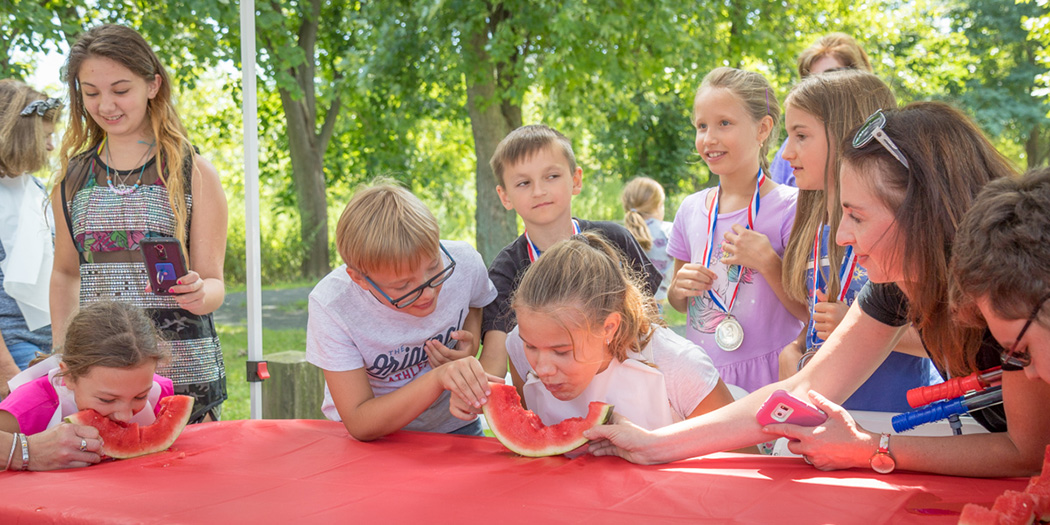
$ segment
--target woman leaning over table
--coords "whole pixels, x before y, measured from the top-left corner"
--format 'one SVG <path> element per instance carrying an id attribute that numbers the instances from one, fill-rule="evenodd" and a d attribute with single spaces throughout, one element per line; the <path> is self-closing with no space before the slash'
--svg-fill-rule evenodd
<path id="1" fill-rule="evenodd" d="M 883 473 L 898 469 L 964 476 L 1021 476 L 1039 472 L 1045 446 L 1050 440 L 1050 385 L 1014 369 L 1003 373 L 1003 405 L 984 410 L 980 422 L 998 432 L 945 437 L 881 436 L 863 429 L 838 405 L 866 380 L 889 353 L 910 322 L 915 324 L 932 359 L 953 377 L 973 372 L 970 356 L 976 355 L 977 369 L 997 365 L 1004 350 L 986 330 L 960 327 L 952 322 L 948 304 L 949 262 L 956 227 L 978 192 L 990 180 L 1015 176 L 1011 167 L 967 117 L 944 103 L 924 102 L 876 114 L 859 128 L 851 144 L 844 144 L 840 191 L 844 215 L 836 242 L 853 246 L 860 263 L 868 269 L 870 282 L 812 362 L 795 376 L 768 386 L 717 411 L 649 433 L 623 420 L 586 432 L 595 455 L 619 455 L 636 463 L 659 463 L 750 445 L 780 434 L 796 441 L 788 447 L 822 470 L 878 467 Z M 755 420 L 756 410 L 775 389 L 785 389 L 799 397 L 810 399 L 830 416 L 825 423 L 813 428 L 774 424 L 763 429 Z"/>

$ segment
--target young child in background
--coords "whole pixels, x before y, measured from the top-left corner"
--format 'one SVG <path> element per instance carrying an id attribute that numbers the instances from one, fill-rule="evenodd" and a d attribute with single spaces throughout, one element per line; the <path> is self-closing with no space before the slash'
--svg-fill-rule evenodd
<path id="1" fill-rule="evenodd" d="M 392 184 L 382 183 L 357 191 L 341 215 L 336 230 L 337 249 L 345 263 L 321 280 L 309 296 L 306 359 L 323 370 L 327 386 L 322 410 L 329 419 L 342 422 L 353 437 L 366 442 L 401 429 L 421 431 L 482 435 L 478 419 L 466 424 L 449 413 L 449 390 L 479 407 L 489 393 L 487 376 L 476 358 L 482 308 L 494 299 L 497 293 L 488 278 L 482 258 L 467 242 L 441 241 L 438 223 L 428 208 L 408 190 Z"/>
<path id="2" fill-rule="evenodd" d="M 61 113 L 62 101 L 50 98 L 15 79 L 2 79 L 0 83 L 0 338 L 0 400 L 8 394 L 6 382 L 25 368 L 38 353 L 50 353 L 52 345 L 48 293 L 53 255 L 53 218 L 47 205 L 47 195 L 43 182 L 31 175 L 47 165 L 47 156 L 53 149 L 52 134 Z"/>
<path id="3" fill-rule="evenodd" d="M 168 357 L 166 344 L 162 344 L 150 318 L 139 308 L 122 302 L 102 301 L 81 308 L 70 321 L 61 352 L 29 367 L 10 381 L 12 393 L 0 403 L 0 431 L 17 432 L 32 435 L 60 425 L 65 418 L 81 410 L 92 409 L 114 421 L 147 425 L 154 422 L 159 400 L 173 394 L 172 380 L 155 374 L 159 363 Z"/>
<path id="4" fill-rule="evenodd" d="M 172 358 L 158 373 L 174 380 L 176 393 L 195 397 L 190 423 L 219 419 L 227 393 L 223 356 L 212 314 L 224 301 L 223 267 L 226 249 L 227 205 L 219 177 L 211 163 L 197 154 L 175 109 L 170 78 L 148 43 L 135 30 L 117 25 L 100 25 L 80 35 L 67 56 L 65 72 L 69 92 L 70 120 L 61 145 L 61 168 L 51 194 L 56 220 L 55 256 L 50 289 L 51 318 L 55 341 L 63 340 L 62 330 L 77 306 L 103 300 L 118 300 L 144 308 L 170 343 Z M 149 237 L 174 237 L 182 241 L 189 269 L 164 296 L 151 291 L 138 242 Z"/>
<path id="5" fill-rule="evenodd" d="M 585 232 L 558 243 L 527 269 L 512 299 L 518 322 L 506 339 L 510 360 L 518 375 L 527 379 L 523 389 L 526 405 L 548 425 L 587 414 L 589 402 L 600 401 L 615 405 L 615 411 L 646 429 L 658 428 L 722 407 L 733 400 L 705 351 L 663 326 L 621 253 L 596 232 Z"/>
<path id="6" fill-rule="evenodd" d="M 675 274 L 668 293 L 669 305 L 688 314 L 687 337 L 707 351 L 725 382 L 752 391 L 778 379 L 778 352 L 797 336 L 807 315 L 805 305 L 786 296 L 781 281 L 781 257 L 794 219 L 797 189 L 776 184 L 765 176 L 769 145 L 774 139 L 780 116 L 779 104 L 766 79 L 759 74 L 728 68 L 717 68 L 706 76 L 697 91 L 693 111 L 697 150 L 713 174 L 719 175 L 719 185 L 686 197 L 675 218 L 667 251 L 675 260 Z"/>
<path id="7" fill-rule="evenodd" d="M 653 295 L 661 312 L 667 296 L 667 291 L 671 281 L 674 260 L 666 252 L 668 236 L 673 224 L 663 220 L 665 213 L 665 194 L 661 185 L 656 181 L 647 177 L 632 178 L 625 186 L 620 198 L 625 211 L 624 224 L 627 229 L 634 237 L 656 269 L 661 272 L 663 277 L 658 288 Z"/>
<path id="8" fill-rule="evenodd" d="M 789 239 L 783 262 L 784 286 L 790 297 L 808 302 L 811 314 L 807 327 L 796 340 L 781 352 L 781 380 L 794 374 L 812 357 L 841 320 L 868 278 L 866 270 L 856 262 L 852 249 L 834 243 L 843 214 L 839 194 L 839 146 L 851 130 L 880 108 L 895 108 L 896 101 L 889 87 L 873 74 L 855 70 L 843 70 L 808 77 L 793 88 L 785 101 L 787 138 L 783 156 L 792 165 L 799 192 L 796 219 Z M 912 328 L 875 372 L 843 405 L 847 409 L 898 412 L 912 410 L 906 399 L 907 390 L 940 382 L 941 378 L 918 338 L 917 332 Z"/>
<path id="9" fill-rule="evenodd" d="M 524 270 L 546 250 L 556 243 L 582 231 L 594 230 L 600 233 L 625 254 L 627 262 L 645 279 L 643 293 L 650 296 L 658 289 L 662 276 L 648 259 L 633 237 L 623 226 L 610 222 L 597 222 L 573 218 L 570 199 L 582 189 L 582 170 L 576 163 L 571 143 L 564 135 L 544 125 L 522 126 L 508 135 L 499 143 L 490 162 L 497 184 L 497 192 L 505 209 L 516 211 L 522 219 L 526 231 L 497 255 L 489 268 L 489 276 L 498 293 L 497 299 L 485 308 L 482 331 L 483 337 L 482 363 L 488 373 L 502 378 L 507 372 L 506 336 L 517 325 L 510 304 L 510 298 Z M 511 371 L 515 385 L 524 384 Z"/>

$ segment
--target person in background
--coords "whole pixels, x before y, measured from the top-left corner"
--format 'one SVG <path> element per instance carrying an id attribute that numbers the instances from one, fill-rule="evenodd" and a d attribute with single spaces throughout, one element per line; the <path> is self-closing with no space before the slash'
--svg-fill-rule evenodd
<path id="1" fill-rule="evenodd" d="M 855 69 L 867 72 L 873 71 L 869 57 L 857 41 L 850 36 L 839 32 L 834 32 L 823 36 L 799 55 L 797 65 L 800 80 L 831 70 L 840 69 Z M 769 172 L 770 176 L 775 182 L 792 186 L 796 186 L 794 174 L 790 163 L 783 158 L 784 151 L 786 144 L 786 139 L 771 161 Z"/>
<path id="2" fill-rule="evenodd" d="M 630 180 L 625 186 L 620 198 L 624 208 L 624 225 L 636 240 L 654 266 L 664 276 L 653 296 L 661 312 L 667 296 L 667 291 L 671 281 L 673 269 L 673 258 L 667 255 L 667 243 L 672 223 L 663 220 L 665 213 L 665 193 L 659 182 L 647 177 L 637 177 Z"/>
<path id="3" fill-rule="evenodd" d="M 50 354 L 52 344 L 48 298 L 53 252 L 53 222 L 44 183 L 32 175 L 46 166 L 48 154 L 54 149 L 52 138 L 63 104 L 59 99 L 48 97 L 15 79 L 2 79 L 0 83 L 0 337 L 0 400 L 8 394 L 7 381 L 26 367 L 36 354 Z"/>

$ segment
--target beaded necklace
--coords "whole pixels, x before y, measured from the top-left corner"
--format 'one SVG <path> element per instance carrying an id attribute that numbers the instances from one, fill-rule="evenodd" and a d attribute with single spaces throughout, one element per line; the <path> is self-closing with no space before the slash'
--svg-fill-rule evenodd
<path id="1" fill-rule="evenodd" d="M 110 171 L 110 165 L 111 159 L 107 135 L 100 144 L 96 154 L 100 154 L 104 147 L 106 151 L 106 181 L 110 191 L 115 194 L 122 196 L 128 195 L 134 192 L 140 187 L 146 165 L 146 161 L 156 142 L 148 142 L 140 140 L 136 143 L 143 144 L 147 144 L 149 147 L 140 159 L 141 168 L 136 182 L 133 186 L 129 187 L 124 183 L 114 186 Z"/>

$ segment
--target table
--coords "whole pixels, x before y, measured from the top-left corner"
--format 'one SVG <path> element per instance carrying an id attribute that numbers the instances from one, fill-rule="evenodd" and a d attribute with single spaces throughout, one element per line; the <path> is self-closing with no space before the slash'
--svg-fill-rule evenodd
<path id="1" fill-rule="evenodd" d="M 188 427 L 169 451 L 128 460 L 108 461 L 87 468 L 52 472 L 12 472 L 0 474 L 0 523 L 390 523 L 694 523 L 705 521 L 744 523 L 954 523 L 964 502 L 990 503 L 1006 489 L 1023 490 L 1027 479 L 970 479 L 899 472 L 884 477 L 865 470 L 821 472 L 794 458 L 723 453 L 657 466 L 638 466 L 614 457 L 524 458 L 507 451 L 496 439 L 410 432 L 399 432 L 368 444 L 353 440 L 339 422 L 310 420 L 253 420 L 209 423 Z"/>

